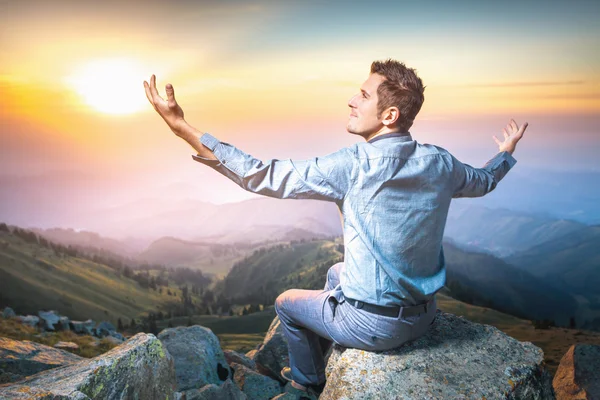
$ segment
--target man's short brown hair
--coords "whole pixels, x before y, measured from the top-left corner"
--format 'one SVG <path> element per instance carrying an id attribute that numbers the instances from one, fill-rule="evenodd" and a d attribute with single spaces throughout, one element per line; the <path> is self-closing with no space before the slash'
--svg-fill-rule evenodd
<path id="1" fill-rule="evenodd" d="M 371 66 L 371 74 L 376 73 L 386 78 L 379 86 L 377 90 L 378 100 L 377 109 L 379 118 L 383 111 L 391 107 L 398 107 L 400 114 L 397 124 L 400 132 L 407 132 L 412 125 L 416 116 L 420 110 L 424 100 L 424 87 L 421 80 L 417 75 L 415 70 L 411 68 L 407 68 L 404 64 L 395 60 L 390 59 L 383 61 L 374 61 Z"/>

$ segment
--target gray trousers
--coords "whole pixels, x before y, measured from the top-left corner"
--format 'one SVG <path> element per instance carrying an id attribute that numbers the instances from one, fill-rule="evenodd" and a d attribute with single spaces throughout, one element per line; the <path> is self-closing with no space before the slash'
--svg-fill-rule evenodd
<path id="1" fill-rule="evenodd" d="M 276 300 L 275 309 L 281 322 L 283 330 L 288 342 L 290 368 L 293 380 L 302 385 L 316 385 L 325 381 L 325 368 L 324 357 L 333 341 L 344 347 L 375 351 L 392 349 L 425 334 L 435 318 L 436 308 L 435 295 L 430 301 L 427 312 L 409 317 L 402 317 L 402 312 L 397 316 L 391 317 L 379 315 L 356 308 L 345 300 L 339 284 L 340 273 L 345 264 L 341 262 L 334 265 L 329 269 L 324 290 L 308 290 L 294 289 L 283 292 Z"/>

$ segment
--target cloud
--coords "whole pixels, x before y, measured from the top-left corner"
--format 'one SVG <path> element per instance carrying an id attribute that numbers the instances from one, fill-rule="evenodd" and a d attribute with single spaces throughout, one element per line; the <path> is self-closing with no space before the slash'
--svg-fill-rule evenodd
<path id="1" fill-rule="evenodd" d="M 550 82 L 552 81 L 540 82 L 510 82 L 500 83 L 478 84 L 452 85 L 454 86 L 476 88 L 486 88 L 497 87 L 502 88 L 523 87 L 556 86 L 564 86 L 581 85 L 585 83 L 585 81 L 580 80 L 576 81 L 558 81 Z"/>

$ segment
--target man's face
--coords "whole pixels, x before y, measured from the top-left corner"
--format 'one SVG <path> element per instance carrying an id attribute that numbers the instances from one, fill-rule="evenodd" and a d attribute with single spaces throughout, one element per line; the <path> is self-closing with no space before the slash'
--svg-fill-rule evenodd
<path id="1" fill-rule="evenodd" d="M 368 78 L 362 85 L 359 92 L 349 100 L 348 105 L 351 109 L 348 123 L 347 124 L 347 131 L 353 134 L 357 134 L 366 138 L 381 130 L 384 126 L 382 122 L 382 115 L 379 119 L 377 116 L 377 105 L 378 101 L 377 92 L 378 85 L 386 79 L 378 74 L 371 74 Z"/>

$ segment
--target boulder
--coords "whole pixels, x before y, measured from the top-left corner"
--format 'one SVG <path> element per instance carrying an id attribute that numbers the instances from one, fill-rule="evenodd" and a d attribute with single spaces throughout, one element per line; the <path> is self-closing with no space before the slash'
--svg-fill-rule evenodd
<path id="1" fill-rule="evenodd" d="M 44 330 L 51 331 L 55 331 L 55 324 L 57 324 L 60 320 L 60 315 L 55 311 L 38 311 L 38 315 L 42 321 Z"/>
<path id="2" fill-rule="evenodd" d="M 104 339 L 116 345 L 121 345 L 119 344 L 123 343 L 123 340 L 121 340 L 111 335 L 112 336 L 106 336 L 106 337 L 102 339 Z"/>
<path id="3" fill-rule="evenodd" d="M 121 333 L 114 331 L 112 332 L 110 332 L 109 336 L 114 338 L 122 342 L 123 340 L 124 342 L 125 338 Z"/>
<path id="4" fill-rule="evenodd" d="M 241 364 L 251 369 L 256 369 L 256 363 L 252 359 L 245 355 L 232 350 L 224 350 L 224 355 L 227 362 L 230 366 L 233 363 Z"/>
<path id="5" fill-rule="evenodd" d="M 69 323 L 70 328 L 76 333 L 80 334 L 93 335 L 93 331 L 95 324 L 95 322 L 91 319 L 89 319 L 85 321 L 77 321 L 71 320 Z"/>
<path id="6" fill-rule="evenodd" d="M 13 309 L 9 307 L 5 307 L 5 308 L 3 311 L 3 318 L 6 319 L 14 317 L 16 317 L 16 314 Z"/>
<path id="7" fill-rule="evenodd" d="M 68 317 L 64 316 L 60 316 L 59 322 L 58 324 L 61 328 L 59 329 L 64 330 L 70 330 L 70 321 Z"/>
<path id="8" fill-rule="evenodd" d="M 176 379 L 173 360 L 160 341 L 153 334 L 139 333 L 123 344 L 98 357 L 83 360 L 71 365 L 42 372 L 10 385 L 0 386 L 0 398 L 21 399 L 41 398 L 78 400 L 87 399 L 173 399 Z"/>
<path id="9" fill-rule="evenodd" d="M 158 337 L 162 342 L 174 359 L 177 379 L 177 391 L 184 391 L 199 388 L 209 384 L 219 385 L 229 377 L 231 377 L 231 372 L 225 358 L 218 339 L 210 329 L 197 325 L 187 327 L 178 327 L 165 329 L 159 333 Z"/>
<path id="10" fill-rule="evenodd" d="M 103 337 L 111 335 L 111 333 L 116 332 L 116 328 L 110 322 L 106 321 L 101 321 L 95 329 L 95 335 L 98 337 L 103 338 Z"/>
<path id="11" fill-rule="evenodd" d="M 282 393 L 282 388 L 279 382 L 248 368 L 241 364 L 233 363 L 231 366 L 234 371 L 234 381 L 237 385 L 247 397 L 250 400 L 259 400 L 270 399 Z"/>
<path id="12" fill-rule="evenodd" d="M 570 347 L 561 360 L 553 380 L 553 385 L 557 400 L 576 399 L 600 399 L 600 346 L 588 344 L 577 344 Z"/>
<path id="13" fill-rule="evenodd" d="M 80 346 L 73 342 L 68 342 L 60 341 L 53 346 L 55 348 L 61 349 L 78 350 Z"/>
<path id="14" fill-rule="evenodd" d="M 270 326 L 263 342 L 256 351 L 253 358 L 257 365 L 257 370 L 263 374 L 267 374 L 273 378 L 282 381 L 284 380 L 280 377 L 280 372 L 283 367 L 289 366 L 289 359 L 287 343 L 279 318 L 276 315 Z"/>
<path id="15" fill-rule="evenodd" d="M 181 397 L 186 400 L 246 400 L 247 397 L 232 380 L 228 378 L 222 385 L 210 384 L 198 389 L 194 389 L 184 392 L 184 396 Z"/>
<path id="16" fill-rule="evenodd" d="M 438 310 L 436 319 L 428 332 L 423 336 L 392 350 L 380 352 L 368 352 L 356 349 L 346 349 L 335 345 L 326 369 L 327 383 L 320 399 L 381 399 L 384 392 L 388 398 L 423 399 L 471 398 L 483 399 L 554 399 L 550 375 L 544 366 L 544 355 L 542 350 L 529 342 L 520 342 L 492 326 L 473 323 L 465 319 Z"/>
<path id="17" fill-rule="evenodd" d="M 36 316 L 31 315 L 23 316 L 19 315 L 18 318 L 21 322 L 22 324 L 34 327 L 37 327 L 40 320 L 40 318 Z"/>
<path id="18" fill-rule="evenodd" d="M 0 383 L 14 382 L 27 376 L 35 374 L 42 371 L 78 362 L 85 359 L 71 353 L 38 343 L 29 341 L 18 341 L 3 337 L 0 337 Z"/>

